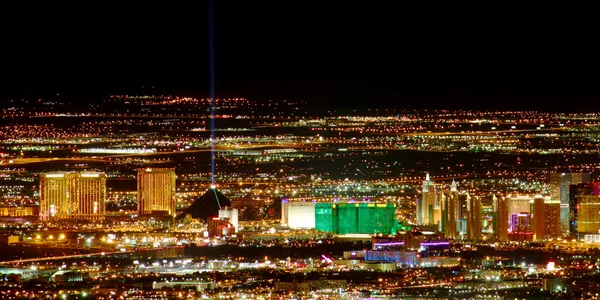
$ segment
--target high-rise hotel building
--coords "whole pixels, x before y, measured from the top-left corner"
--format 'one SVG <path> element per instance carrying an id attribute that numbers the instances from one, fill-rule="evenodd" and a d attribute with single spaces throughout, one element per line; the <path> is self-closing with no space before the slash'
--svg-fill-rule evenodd
<path id="1" fill-rule="evenodd" d="M 417 203 L 416 220 L 418 225 L 430 225 L 435 224 L 434 216 L 435 214 L 435 187 L 433 182 L 430 178 L 430 174 L 426 174 L 426 178 L 422 185 L 422 192 L 421 199 L 417 199 Z"/>
<path id="2" fill-rule="evenodd" d="M 106 184 L 106 177 L 104 173 L 90 172 L 73 173 L 63 172 L 55 172 L 49 173 L 41 174 L 40 181 L 40 209 L 39 218 L 43 221 L 48 221 L 66 219 L 79 219 L 93 221 L 103 220 L 105 216 Z"/>
<path id="3" fill-rule="evenodd" d="M 504 242 L 508 241 L 508 232 L 509 216 L 508 199 L 503 196 L 493 195 L 492 202 L 493 200 L 493 229 L 494 235 L 496 240 Z"/>
<path id="4" fill-rule="evenodd" d="M 570 227 L 570 216 L 573 210 L 570 207 L 569 191 L 570 185 L 591 182 L 591 177 L 590 173 L 552 173 L 550 176 L 550 193 L 552 201 L 560 201 L 560 224 L 562 232 L 566 234 L 573 230 Z"/>
<path id="5" fill-rule="evenodd" d="M 175 217 L 176 213 L 176 175 L 174 169 L 168 168 L 147 168 L 145 169 L 138 169 L 137 180 L 138 215 L 142 216 L 168 216 Z"/>

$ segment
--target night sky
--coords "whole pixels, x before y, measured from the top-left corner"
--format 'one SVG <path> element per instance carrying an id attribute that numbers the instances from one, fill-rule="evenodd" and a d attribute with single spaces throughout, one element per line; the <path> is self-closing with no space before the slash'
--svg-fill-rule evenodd
<path id="1" fill-rule="evenodd" d="M 217 97 L 246 97 L 258 100 L 304 100 L 315 105 L 350 105 L 362 107 L 491 109 L 598 110 L 600 91 L 598 84 L 599 56 L 596 26 L 584 16 L 567 16 L 540 10 L 524 12 L 520 9 L 489 7 L 407 7 L 369 1 L 362 3 L 286 1 L 216 1 L 216 41 Z M 162 93 L 208 97 L 208 18 L 207 1 L 198 1 L 196 5 L 167 7 L 143 5 L 135 6 L 88 7 L 50 6 L 14 10 L 2 19 L 2 99 L 57 93 L 83 102 L 113 93 Z"/>

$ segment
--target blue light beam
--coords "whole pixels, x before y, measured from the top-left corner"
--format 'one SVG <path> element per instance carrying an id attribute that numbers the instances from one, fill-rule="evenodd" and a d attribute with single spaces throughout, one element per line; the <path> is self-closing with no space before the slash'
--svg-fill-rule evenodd
<path id="1" fill-rule="evenodd" d="M 215 100 L 216 96 L 215 85 L 215 43 L 214 4 L 214 0 L 209 0 L 208 18 L 209 26 L 209 63 L 210 91 L 211 103 L 210 107 L 211 121 L 211 183 L 213 188 L 215 185 L 215 174 L 216 176 L 215 167 Z"/>

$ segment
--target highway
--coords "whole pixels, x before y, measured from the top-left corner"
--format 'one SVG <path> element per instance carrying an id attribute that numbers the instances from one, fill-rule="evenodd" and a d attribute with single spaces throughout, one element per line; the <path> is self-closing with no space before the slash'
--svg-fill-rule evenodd
<path id="1" fill-rule="evenodd" d="M 39 258 L 23 259 L 4 261 L 0 261 L 0 265 L 26 263 L 46 261 L 50 261 L 66 259 L 79 258 L 87 258 L 97 256 L 107 256 L 117 254 L 122 254 L 133 253 L 135 250 L 128 250 L 126 251 L 119 251 L 103 252 L 83 254 L 67 255 L 61 256 L 45 257 Z"/>

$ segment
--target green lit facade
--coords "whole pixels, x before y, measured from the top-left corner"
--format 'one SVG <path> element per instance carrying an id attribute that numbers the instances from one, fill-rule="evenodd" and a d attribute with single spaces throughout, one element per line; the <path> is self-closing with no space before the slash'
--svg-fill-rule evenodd
<path id="1" fill-rule="evenodd" d="M 392 233 L 396 225 L 395 208 L 395 204 L 359 203 L 315 203 L 315 223 L 317 230 L 339 234 L 388 234 Z"/>

